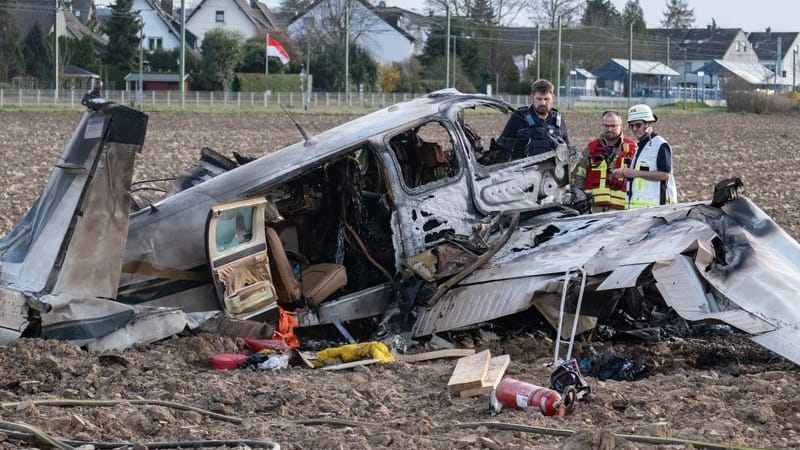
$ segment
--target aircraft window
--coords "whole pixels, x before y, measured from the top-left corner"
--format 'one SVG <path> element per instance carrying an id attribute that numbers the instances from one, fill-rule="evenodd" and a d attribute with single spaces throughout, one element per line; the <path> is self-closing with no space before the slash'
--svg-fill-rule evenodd
<path id="1" fill-rule="evenodd" d="M 391 138 L 390 145 L 400 165 L 404 182 L 408 187 L 415 188 L 439 180 L 455 176 L 458 172 L 459 164 L 449 132 L 441 123 L 433 121 L 407 131 Z"/>
<path id="2" fill-rule="evenodd" d="M 460 113 L 460 119 L 462 127 L 467 138 L 473 154 L 480 165 L 491 165 L 511 161 L 511 152 L 499 145 L 497 141 L 509 117 L 507 113 L 485 106 L 480 106 L 473 109 L 465 110 Z"/>
<path id="3" fill-rule="evenodd" d="M 217 251 L 222 252 L 243 243 L 249 242 L 252 238 L 252 232 L 253 228 L 252 219 L 254 207 L 247 207 L 223 212 L 217 220 L 215 241 L 216 243 Z"/>

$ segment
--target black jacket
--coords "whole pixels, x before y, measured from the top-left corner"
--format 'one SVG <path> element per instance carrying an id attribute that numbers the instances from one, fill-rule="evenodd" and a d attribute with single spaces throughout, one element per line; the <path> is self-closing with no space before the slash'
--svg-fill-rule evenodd
<path id="1" fill-rule="evenodd" d="M 558 138 L 569 144 L 567 126 L 563 118 L 557 109 L 552 109 L 545 121 L 540 119 L 530 107 L 521 107 L 511 115 L 498 141 L 499 144 L 512 153 L 512 159 L 516 159 L 539 154 L 550 151 L 555 150 Z M 556 139 L 551 139 L 548 135 Z"/>

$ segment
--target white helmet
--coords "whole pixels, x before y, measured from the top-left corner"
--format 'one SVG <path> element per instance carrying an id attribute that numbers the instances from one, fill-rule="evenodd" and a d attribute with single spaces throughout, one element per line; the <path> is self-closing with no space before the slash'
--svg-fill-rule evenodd
<path id="1" fill-rule="evenodd" d="M 627 121 L 630 122 L 634 121 L 639 120 L 646 122 L 655 122 L 659 119 L 653 113 L 651 109 L 648 105 L 644 104 L 639 104 L 633 106 L 629 108 Z"/>

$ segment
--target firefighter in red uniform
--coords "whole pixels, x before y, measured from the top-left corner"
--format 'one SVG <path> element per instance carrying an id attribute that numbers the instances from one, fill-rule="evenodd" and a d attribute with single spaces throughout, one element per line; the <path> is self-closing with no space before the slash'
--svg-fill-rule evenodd
<path id="1" fill-rule="evenodd" d="M 602 115 L 601 137 L 590 141 L 584 151 L 580 162 L 573 173 L 572 180 L 573 186 L 592 194 L 594 200 L 592 209 L 593 213 L 625 209 L 627 200 L 626 193 L 627 181 L 623 178 L 611 174 L 614 169 L 630 167 L 636 151 L 636 142 L 622 135 L 622 119 L 618 112 L 612 111 L 606 111 Z"/>

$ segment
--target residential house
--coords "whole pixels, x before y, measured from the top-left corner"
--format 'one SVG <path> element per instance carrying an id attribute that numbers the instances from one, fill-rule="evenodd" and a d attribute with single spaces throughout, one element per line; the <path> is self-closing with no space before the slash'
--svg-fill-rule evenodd
<path id="1" fill-rule="evenodd" d="M 180 24 L 172 16 L 172 1 L 146 0 L 134 0 L 131 9 L 132 13 L 138 14 L 143 24 L 142 33 L 144 50 L 151 51 L 161 49 L 169 51 L 180 47 Z M 197 39 L 195 35 L 189 31 L 188 26 L 185 34 L 186 48 L 191 51 L 195 49 Z"/>
<path id="2" fill-rule="evenodd" d="M 186 26 L 198 39 L 198 47 L 202 44 L 202 38 L 206 32 L 218 28 L 241 33 L 245 40 L 258 37 L 264 38 L 266 34 L 280 29 L 276 19 L 266 6 L 256 0 L 201 0 L 186 20 Z"/>
<path id="3" fill-rule="evenodd" d="M 755 62 L 733 62 L 721 60 L 715 60 L 710 62 L 698 69 L 697 73 L 702 73 L 706 76 L 718 79 L 722 90 L 732 89 L 735 90 L 748 89 L 770 90 L 777 87 L 780 90 L 788 90 L 791 85 L 792 79 L 785 77 L 775 77 L 775 73 L 762 64 Z"/>
<path id="4" fill-rule="evenodd" d="M 568 91 L 568 95 L 597 95 L 597 76 L 587 70 L 580 68 L 574 68 L 568 72 L 566 85 L 569 87 Z"/>
<path id="5" fill-rule="evenodd" d="M 710 26 L 705 28 L 683 29 L 647 29 L 647 35 L 650 40 L 660 41 L 667 51 L 665 62 L 681 75 L 677 82 L 672 84 L 682 86 L 714 88 L 718 86 L 719 80 L 713 77 L 700 77 L 696 74 L 700 68 L 710 62 L 716 60 L 741 63 L 758 63 L 758 57 L 751 45 L 744 31 L 739 28 L 718 28 Z"/>
<path id="6" fill-rule="evenodd" d="M 410 57 L 421 53 L 422 47 L 430 28 L 430 20 L 416 13 L 398 8 L 386 7 L 384 3 L 374 6 L 367 0 L 355 0 L 350 2 L 350 27 L 351 39 L 370 54 L 378 63 L 383 64 L 405 61 Z M 292 17 L 287 29 L 291 37 L 296 40 L 299 46 L 304 47 L 312 43 L 301 41 L 308 36 L 313 36 L 317 33 L 334 32 L 328 24 L 332 22 L 343 23 L 346 0 L 317 0 Z"/>
<path id="7" fill-rule="evenodd" d="M 757 54 L 759 62 L 768 69 L 777 73 L 779 77 L 784 77 L 791 83 L 800 84 L 800 48 L 800 33 L 796 32 L 772 32 L 770 28 L 767 28 L 766 32 L 751 32 L 748 36 L 751 46 Z"/>
<path id="8" fill-rule="evenodd" d="M 670 78 L 679 76 L 678 72 L 658 61 L 630 60 L 630 68 L 633 96 L 664 96 L 670 84 Z M 629 59 L 612 58 L 591 71 L 597 78 L 597 87 L 612 92 L 627 93 L 626 87 L 629 79 Z"/>
<path id="9" fill-rule="evenodd" d="M 63 7 L 70 10 L 75 17 L 84 25 L 88 26 L 94 16 L 95 10 L 94 0 L 64 0 Z"/>
<path id="10" fill-rule="evenodd" d="M 86 35 L 91 35 L 97 44 L 107 45 L 107 39 L 92 31 L 77 17 L 72 9 L 64 7 L 60 8 L 56 15 L 55 4 L 52 0 L 27 0 L 23 2 L 17 2 L 10 4 L 20 38 L 23 41 L 35 23 L 38 23 L 44 33 L 51 33 L 54 29 L 54 24 L 56 22 L 59 36 L 66 36 L 80 39 Z"/>

